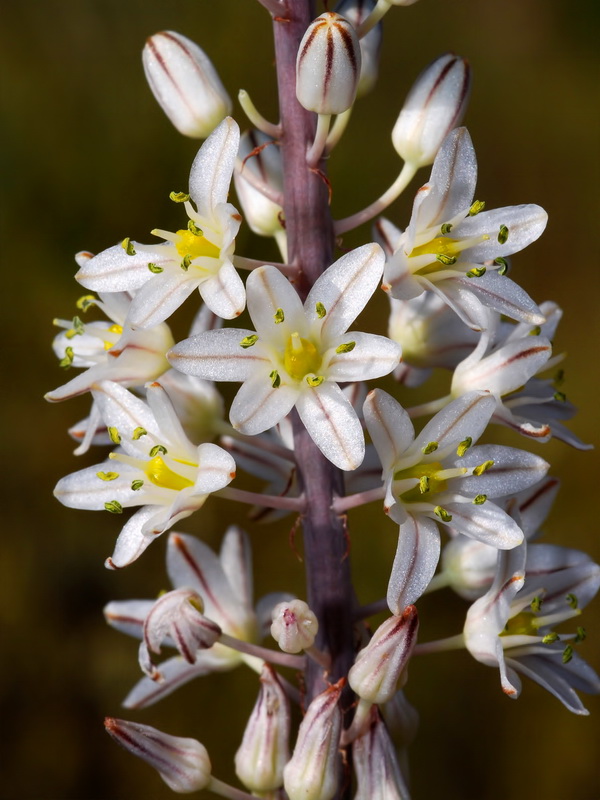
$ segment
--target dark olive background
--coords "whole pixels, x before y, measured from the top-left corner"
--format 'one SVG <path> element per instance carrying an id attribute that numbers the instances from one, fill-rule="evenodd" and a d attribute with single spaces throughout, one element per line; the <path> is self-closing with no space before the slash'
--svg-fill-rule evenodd
<path id="1" fill-rule="evenodd" d="M 145 84 L 139 54 L 146 36 L 162 29 L 175 29 L 198 41 L 213 59 L 232 95 L 246 87 L 266 116 L 277 117 L 271 32 L 267 13 L 253 0 L 23 0 L 4 4 L 0 52 L 3 69 L 3 169 L 6 191 L 2 217 L 4 316 L 8 323 L 4 341 L 4 521 L 0 613 L 5 641 L 1 678 L 4 777 L 0 795 L 11 800 L 118 800 L 172 796 L 155 773 L 114 745 L 102 730 L 103 715 L 120 715 L 120 701 L 139 675 L 135 642 L 105 627 L 100 609 L 111 598 L 150 597 L 166 586 L 163 539 L 125 572 L 108 573 L 102 561 L 111 552 L 120 521 L 103 514 L 63 509 L 50 495 L 56 479 L 97 459 L 94 453 L 76 462 L 65 428 L 86 414 L 87 398 L 54 407 L 43 403 L 42 393 L 64 381 L 50 349 L 53 316 L 71 316 L 81 289 L 73 280 L 75 250 L 100 250 L 127 235 L 148 242 L 150 228 L 178 226 L 180 211 L 167 200 L 169 190 L 184 188 L 197 143 L 179 136 L 160 112 Z M 392 9 L 386 20 L 380 85 L 358 105 L 346 136 L 331 160 L 334 215 L 343 217 L 369 202 L 393 180 L 400 164 L 390 144 L 390 131 L 411 82 L 426 63 L 449 48 L 469 58 L 475 73 L 467 121 L 480 160 L 479 196 L 491 207 L 534 201 L 547 208 L 551 220 L 544 238 L 513 260 L 513 275 L 537 300 L 556 299 L 566 311 L 555 346 L 568 354 L 566 392 L 582 408 L 571 427 L 587 440 L 597 439 L 598 304 L 597 257 L 598 116 L 597 5 L 590 0 L 424 0 L 412 7 Z M 497 672 L 476 663 L 464 652 L 414 659 L 406 694 L 421 712 L 421 729 L 411 752 L 414 798 L 495 799 L 532 796 L 589 800 L 598 796 L 597 750 L 600 701 L 585 697 L 591 718 L 572 716 L 552 697 L 527 680 L 517 703 L 502 696 Z M 231 779 L 231 762 L 256 693 L 256 677 L 240 668 L 234 672 L 199 680 L 147 711 L 124 715 L 180 735 L 195 736 L 208 746 L 217 776 Z M 546 527 L 546 540 L 582 548 L 600 557 L 597 535 L 597 452 L 581 453 L 555 442 L 539 448 L 564 484 Z M 397 531 L 375 505 L 350 515 L 352 557 L 358 594 L 365 603 L 384 594 Z M 271 527 L 249 528 L 255 548 L 257 595 L 282 587 L 302 594 L 302 567 L 286 543 L 291 518 Z M 466 605 L 448 592 L 421 600 L 422 640 L 459 632 Z M 243 523 L 243 512 L 211 499 L 203 511 L 177 527 L 217 545 L 231 513 Z M 599 668 L 597 603 L 582 620 L 591 635 L 580 652 Z M 272 255 L 270 244 L 243 233 L 236 249 L 259 257 Z M 389 212 L 401 227 L 408 221 L 411 190 Z M 385 298 L 376 298 L 369 323 L 374 330 L 385 313 Z M 184 337 L 190 305 L 173 321 L 177 335 Z M 367 229 L 346 238 L 347 247 L 368 240 Z M 421 393 L 397 395 L 409 404 L 433 394 Z M 494 438 L 519 446 L 527 443 L 493 431 Z M 423 170 L 411 189 L 427 180 Z"/>

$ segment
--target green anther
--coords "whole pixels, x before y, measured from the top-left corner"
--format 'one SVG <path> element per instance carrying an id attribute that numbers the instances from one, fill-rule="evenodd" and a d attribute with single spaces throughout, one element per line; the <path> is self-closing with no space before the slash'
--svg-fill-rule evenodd
<path id="1" fill-rule="evenodd" d="M 269 376 L 271 380 L 272 384 L 272 388 L 277 388 L 279 387 L 281 383 L 281 379 L 279 374 L 277 370 L 273 370 L 270 374 Z"/>
<path id="2" fill-rule="evenodd" d="M 252 347 L 258 340 L 259 336 L 254 334 L 244 338 L 240 342 L 240 346 L 245 349 Z"/>
<path id="3" fill-rule="evenodd" d="M 76 330 L 73 328 L 70 329 L 65 331 L 65 337 L 69 340 L 73 339 L 77 334 Z"/>
<path id="4" fill-rule="evenodd" d="M 312 387 L 316 387 L 322 384 L 324 380 L 324 376 L 306 376 L 306 381 L 308 385 Z"/>
<path id="5" fill-rule="evenodd" d="M 560 391 L 556 391 L 553 395 L 553 398 L 557 401 L 562 403 L 566 402 L 566 394 Z"/>
<path id="6" fill-rule="evenodd" d="M 475 201 L 471 206 L 468 213 L 468 216 L 474 216 L 484 210 L 485 206 L 485 201 Z"/>
<path id="7" fill-rule="evenodd" d="M 543 637 L 542 639 L 542 643 L 545 644 L 553 643 L 561 638 L 559 636 L 556 632 L 551 632 Z"/>
<path id="8" fill-rule="evenodd" d="M 84 312 L 88 310 L 91 306 L 96 305 L 96 298 L 92 295 L 87 295 L 79 298 L 76 302 L 76 307 L 80 310 Z"/>
<path id="9" fill-rule="evenodd" d="M 327 314 L 325 306 L 320 302 L 316 302 L 316 310 L 317 316 L 321 319 Z"/>
<path id="10" fill-rule="evenodd" d="M 74 358 L 74 352 L 72 347 L 65 347 L 65 356 L 59 362 L 59 366 L 65 369 L 71 368 Z"/>
<path id="11" fill-rule="evenodd" d="M 499 231 L 497 239 L 500 244 L 505 244 L 509 237 L 509 228 L 505 225 L 500 225 Z"/>
<path id="12" fill-rule="evenodd" d="M 122 505 L 118 501 L 114 500 L 113 501 L 109 501 L 104 504 L 105 509 L 111 513 L 116 514 L 121 514 L 123 510 Z"/>
<path id="13" fill-rule="evenodd" d="M 562 654 L 562 663 L 565 664 L 569 663 L 572 659 L 573 655 L 573 648 L 571 645 L 567 645 L 564 650 Z"/>
<path id="14" fill-rule="evenodd" d="M 477 267 L 472 269 L 466 272 L 466 277 L 471 278 L 475 278 L 483 276 L 487 272 L 486 267 Z"/>
<path id="15" fill-rule="evenodd" d="M 136 252 L 132 243 L 129 236 L 122 241 L 121 246 L 125 251 L 127 255 L 132 256 L 136 255 Z"/>
<path id="16" fill-rule="evenodd" d="M 442 264 L 448 266 L 455 264 L 457 260 L 456 256 L 451 256 L 443 254 L 436 254 L 436 260 Z"/>
<path id="17" fill-rule="evenodd" d="M 183 203 L 189 201 L 190 195 L 184 192 L 179 192 L 171 191 L 169 195 L 170 200 L 176 203 Z"/>
<path id="18" fill-rule="evenodd" d="M 584 628 L 580 626 L 577 629 L 576 638 L 575 636 L 574 642 L 578 644 L 582 642 L 586 639 L 587 635 L 585 628 Z"/>
<path id="19" fill-rule="evenodd" d="M 121 443 L 121 437 L 116 427 L 109 426 L 107 429 L 107 432 L 111 441 L 117 445 Z"/>
<path id="20" fill-rule="evenodd" d="M 535 596 L 532 600 L 530 605 L 534 613 L 538 613 L 541 609 L 543 601 L 541 597 L 537 596 Z"/>
<path id="21" fill-rule="evenodd" d="M 419 490 L 421 494 L 424 494 L 430 491 L 430 479 L 427 475 L 422 475 L 419 480 Z"/>
<path id="22" fill-rule="evenodd" d="M 458 445 L 456 453 L 459 457 L 463 457 L 472 444 L 472 437 L 467 437 Z"/>
<path id="23" fill-rule="evenodd" d="M 188 230 L 195 236 L 203 236 L 203 231 L 194 221 L 190 219 L 187 226 Z"/>
<path id="24" fill-rule="evenodd" d="M 114 480 L 119 477 L 119 473 L 113 472 L 101 472 L 96 473 L 97 477 L 103 481 L 109 482 Z"/>
<path id="25" fill-rule="evenodd" d="M 81 320 L 78 316 L 74 316 L 72 322 L 74 331 L 76 335 L 83 335 L 85 331 L 85 326 Z"/>
<path id="26" fill-rule="evenodd" d="M 167 454 L 167 448 L 162 445 L 158 444 L 151 448 L 149 454 L 150 458 L 153 458 L 160 454 L 163 455 Z"/>
<path id="27" fill-rule="evenodd" d="M 570 593 L 566 595 L 565 599 L 567 603 L 571 608 L 576 609 L 578 608 L 578 600 L 575 594 L 571 593 Z"/>
<path id="28" fill-rule="evenodd" d="M 487 499 L 487 495 L 485 494 L 479 494 L 473 499 L 472 503 L 476 505 L 481 505 L 485 503 Z"/>
<path id="29" fill-rule="evenodd" d="M 147 266 L 150 271 L 155 274 L 158 274 L 164 271 L 163 268 L 152 262 L 149 262 Z"/>
<path id="30" fill-rule="evenodd" d="M 142 488 L 143 484 L 144 486 L 144 481 L 140 479 L 135 479 L 137 480 L 133 480 L 131 484 L 131 488 L 133 491 L 137 491 Z"/>
<path id="31" fill-rule="evenodd" d="M 563 369 L 559 369 L 556 374 L 553 380 L 554 384 L 557 386 L 559 386 L 563 384 L 565 379 L 565 373 Z"/>
<path id="32" fill-rule="evenodd" d="M 440 506 L 435 506 L 434 511 L 435 515 L 439 517 L 443 522 L 450 522 L 452 519 L 452 515 L 447 512 L 444 508 Z"/>
<path id="33" fill-rule="evenodd" d="M 433 441 L 431 441 L 423 447 L 421 448 L 421 452 L 426 455 L 430 454 L 436 451 L 437 450 L 439 446 L 437 442 Z"/>
<path id="34" fill-rule="evenodd" d="M 186 254 L 180 264 L 182 270 L 186 271 L 188 270 L 192 260 L 192 257 L 188 254 Z"/>
<path id="35" fill-rule="evenodd" d="M 285 316 L 284 312 L 282 308 L 277 308 L 274 315 L 274 323 L 276 324 L 280 324 L 284 322 Z"/>
<path id="36" fill-rule="evenodd" d="M 537 325 L 539 326 L 535 326 L 529 331 L 528 335 L 533 336 L 539 336 L 541 333 L 541 326 Z"/>
<path id="37" fill-rule="evenodd" d="M 493 260 L 495 264 L 499 265 L 499 269 L 496 271 L 500 275 L 505 275 L 508 270 L 508 263 L 506 259 L 502 257 L 498 257 Z"/>
<path id="38" fill-rule="evenodd" d="M 144 427 L 139 426 L 134 429 L 132 436 L 132 439 L 136 441 L 140 439 L 143 436 L 147 435 L 147 431 Z"/>
<path id="39" fill-rule="evenodd" d="M 336 353 L 340 354 L 345 353 L 349 353 L 355 348 L 356 344 L 353 340 L 350 342 L 339 345 L 336 349 Z"/>
<path id="40" fill-rule="evenodd" d="M 473 475 L 480 476 L 491 467 L 494 465 L 494 460 L 488 460 L 477 466 L 473 470 Z"/>
<path id="41" fill-rule="evenodd" d="M 450 223 L 443 223 L 441 227 L 441 234 L 446 234 L 450 233 L 453 227 L 454 226 Z"/>

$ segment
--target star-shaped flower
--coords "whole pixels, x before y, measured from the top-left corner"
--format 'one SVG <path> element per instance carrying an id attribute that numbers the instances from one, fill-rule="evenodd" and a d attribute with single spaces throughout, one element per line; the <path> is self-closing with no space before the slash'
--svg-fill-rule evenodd
<path id="1" fill-rule="evenodd" d="M 247 282 L 248 310 L 257 331 L 230 328 L 203 333 L 176 345 L 167 356 L 172 364 L 182 372 L 217 381 L 244 381 L 230 408 L 231 424 L 244 434 L 254 435 L 273 427 L 295 407 L 310 436 L 328 459 L 342 469 L 353 470 L 363 461 L 365 448 L 363 432 L 357 414 L 337 383 L 373 379 L 391 372 L 400 363 L 401 347 L 385 337 L 347 330 L 375 290 L 382 275 L 384 256 L 379 245 L 369 244 L 348 253 L 325 271 L 315 283 L 303 305 L 295 289 L 275 267 L 266 266 L 253 271 Z"/>
<path id="2" fill-rule="evenodd" d="M 537 205 L 520 205 L 483 212 L 483 203 L 474 200 L 477 166 L 473 145 L 466 128 L 457 128 L 447 136 L 434 162 L 430 179 L 417 193 L 409 226 L 402 234 L 387 222 L 380 223 L 377 229 L 394 251 L 386 264 L 383 288 L 396 298 L 407 300 L 418 296 L 427 289 L 439 294 L 469 326 L 477 330 L 484 328 L 486 323 L 485 307 L 491 307 L 512 318 L 536 324 L 544 323 L 543 314 L 523 289 L 505 276 L 507 256 L 519 251 L 538 238 L 546 227 L 547 213 Z"/>
<path id="3" fill-rule="evenodd" d="M 137 291 L 127 318 L 131 326 L 146 328 L 165 321 L 197 287 L 205 303 L 216 314 L 228 320 L 237 316 L 244 310 L 245 294 L 243 283 L 232 263 L 236 235 L 241 221 L 240 213 L 226 201 L 239 143 L 239 128 L 233 119 L 228 117 L 213 132 L 201 147 L 191 167 L 189 195 L 173 195 L 174 199 L 184 203 L 189 219 L 186 227 L 174 233 L 157 229 L 152 232 L 167 241 L 157 246 L 144 245 L 126 240 L 121 244 L 107 249 L 84 264 L 76 275 L 77 280 L 88 289 L 104 292 Z"/>
<path id="4" fill-rule="evenodd" d="M 600 680 L 594 671 L 575 651 L 573 646 L 585 638 L 584 628 L 578 628 L 577 634 L 557 634 L 553 628 L 563 621 L 578 616 L 600 588 L 600 567 L 585 554 L 575 550 L 551 545 L 533 545 L 529 547 L 524 543 L 510 552 L 499 552 L 495 579 L 488 592 L 471 606 L 467 614 L 464 630 L 465 646 L 479 662 L 500 668 L 502 690 L 510 697 L 517 698 L 522 687 L 517 671 L 536 681 L 553 694 L 572 712 L 584 715 L 588 713 L 574 689 L 596 694 L 600 692 Z"/>
<path id="5" fill-rule="evenodd" d="M 518 492 L 539 481 L 545 474 L 548 464 L 538 456 L 508 447 L 490 445 L 472 446 L 484 431 L 496 406 L 495 398 L 489 392 L 477 391 L 469 392 L 448 405 L 433 418 L 416 437 L 409 415 L 391 396 L 380 390 L 374 390 L 368 396 L 364 406 L 365 423 L 381 459 L 386 492 L 385 510 L 400 527 L 399 541 L 388 590 L 388 602 L 392 613 L 399 614 L 422 594 L 433 576 L 440 555 L 440 536 L 437 524 L 451 525 L 458 532 L 501 549 L 512 549 L 522 541 L 523 533 L 515 521 L 500 507 L 489 500 Z"/>
<path id="6" fill-rule="evenodd" d="M 124 507 L 143 506 L 123 527 L 112 556 L 106 563 L 111 568 L 121 568 L 136 560 L 157 536 L 201 507 L 210 493 L 223 488 L 235 477 L 235 462 L 227 452 L 215 444 L 206 443 L 195 446 L 187 439 L 166 393 L 157 382 L 147 388 L 147 404 L 117 384 L 103 381 L 94 391 L 94 396 L 112 439 L 121 446 L 104 463 L 83 469 L 60 480 L 55 489 L 55 496 L 68 507 L 121 513 Z"/>

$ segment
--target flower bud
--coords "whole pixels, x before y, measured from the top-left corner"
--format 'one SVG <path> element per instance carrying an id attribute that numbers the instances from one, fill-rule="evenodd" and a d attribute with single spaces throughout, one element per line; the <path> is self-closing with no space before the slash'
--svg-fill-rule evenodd
<path id="1" fill-rule="evenodd" d="M 207 787 L 211 781 L 211 764 L 205 747 L 195 739 L 170 736 L 150 726 L 107 717 L 104 722 L 106 731 L 126 749 L 141 758 L 157 770 L 167 785 L 175 792 L 186 793 L 198 791 Z"/>
<path id="2" fill-rule="evenodd" d="M 372 703 L 383 703 L 391 699 L 395 692 L 398 681 L 407 665 L 416 641 L 418 626 L 418 616 L 416 606 L 408 605 L 401 616 L 394 616 L 385 621 L 375 632 L 368 645 L 359 652 L 348 676 L 349 685 L 359 697 Z"/>
<path id="3" fill-rule="evenodd" d="M 466 107 L 470 88 L 470 67 L 466 61 L 453 54 L 445 54 L 431 64 L 420 74 L 409 93 L 392 132 L 393 146 L 401 157 L 406 161 L 420 167 L 432 164 L 443 140 L 449 132 L 459 125 Z"/>
<path id="4" fill-rule="evenodd" d="M 496 569 L 498 551 L 495 547 L 459 534 L 447 543 L 442 552 L 442 572 L 448 579 L 450 587 L 460 596 L 467 600 L 475 600 L 487 592 L 493 581 Z"/>
<path id="5" fill-rule="evenodd" d="M 338 703 L 345 681 L 343 677 L 335 684 L 313 699 L 307 710 L 298 732 L 298 736 L 292 757 L 284 769 L 284 786 L 290 800 L 330 800 L 336 793 L 339 780 L 338 752 L 342 721 L 342 713 Z"/>
<path id="6" fill-rule="evenodd" d="M 354 767 L 357 780 L 357 790 L 354 800 L 405 800 L 409 795 L 395 752 L 394 746 L 387 731 L 384 723 L 376 706 L 371 706 L 369 726 L 365 733 L 354 741 L 352 750 Z"/>
<path id="7" fill-rule="evenodd" d="M 322 114 L 338 114 L 351 107 L 355 99 L 361 68 L 361 52 L 356 32 L 348 21 L 335 12 L 326 12 L 314 20 L 307 29 L 299 47 L 296 66 L 296 91 L 298 100 L 305 109 Z"/>
<path id="8" fill-rule="evenodd" d="M 272 617 L 271 634 L 285 653 L 297 653 L 312 646 L 318 630 L 318 620 L 307 604 L 303 601 L 296 599 L 291 601 L 279 603 L 273 608 Z"/>
<path id="9" fill-rule="evenodd" d="M 250 183 L 245 176 L 248 171 L 265 184 L 279 192 L 283 190 L 282 162 L 280 150 L 271 137 L 257 130 L 251 130 L 243 134 L 240 141 L 239 156 L 244 161 L 242 169 L 234 171 L 234 181 L 237 194 L 243 209 L 245 220 L 255 234 L 271 237 L 282 230 L 281 218 L 282 208 L 267 197 Z"/>
<path id="10" fill-rule="evenodd" d="M 244 733 L 243 740 L 235 756 L 235 767 L 237 776 L 249 790 L 256 793 L 271 792 L 283 785 L 283 770 L 290 757 L 289 750 L 290 716 L 289 702 L 275 672 L 269 665 L 265 663 L 260 677 L 261 685 L 257 701 L 251 714 Z"/>
<path id="11" fill-rule="evenodd" d="M 377 79 L 378 73 L 380 52 L 382 37 L 382 25 L 377 23 L 360 41 L 361 63 L 360 76 L 357 91 L 357 96 L 362 97 L 372 89 Z M 355 30 L 365 21 L 376 5 L 376 0 L 341 0 L 334 10 L 349 21 Z"/>
<path id="12" fill-rule="evenodd" d="M 144 69 L 148 83 L 157 101 L 178 131 L 191 138 L 206 138 L 219 123 L 230 113 L 232 106 L 231 101 L 211 61 L 197 44 L 180 34 L 168 30 L 156 34 L 148 39 L 144 47 L 142 56 Z"/>

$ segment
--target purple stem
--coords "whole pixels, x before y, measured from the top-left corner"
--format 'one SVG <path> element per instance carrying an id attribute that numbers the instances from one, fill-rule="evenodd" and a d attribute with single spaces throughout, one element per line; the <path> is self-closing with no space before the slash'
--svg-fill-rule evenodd
<path id="1" fill-rule="evenodd" d="M 355 601 L 350 572 L 347 536 L 343 517 L 332 511 L 333 498 L 344 494 L 342 473 L 323 456 L 307 433 L 298 416 L 293 413 L 294 440 L 300 490 L 305 496 L 306 508 L 302 519 L 307 588 L 307 602 L 319 620 L 319 631 L 315 646 L 331 655 L 331 670 L 327 675 L 319 664 L 310 659 L 307 665 L 306 678 L 307 702 L 347 673 L 354 660 L 353 611 Z M 284 168 L 284 212 L 288 246 L 289 262 L 299 267 L 298 291 L 305 296 L 316 279 L 333 261 L 334 235 L 323 161 L 315 171 L 307 166 L 306 155 L 314 139 L 317 115 L 303 109 L 295 97 L 295 64 L 299 43 L 311 20 L 316 16 L 314 3 L 309 0 L 286 0 L 284 17 L 289 21 L 273 21 L 282 130 L 281 143 Z"/>

